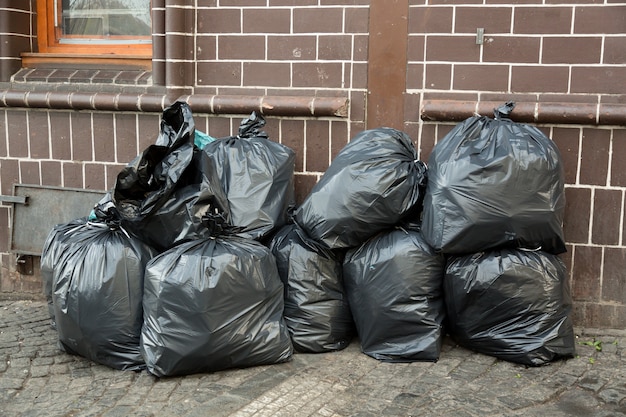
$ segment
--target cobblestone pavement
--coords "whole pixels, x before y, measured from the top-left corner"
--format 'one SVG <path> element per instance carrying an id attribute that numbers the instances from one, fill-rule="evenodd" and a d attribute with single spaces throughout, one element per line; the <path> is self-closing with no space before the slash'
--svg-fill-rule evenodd
<path id="1" fill-rule="evenodd" d="M 328 417 L 351 416 L 423 416 L 486 417 L 507 416 L 554 417 L 577 416 L 610 417 L 626 416 L 626 334 L 620 332 L 579 334 L 576 358 L 536 368 L 528 368 L 471 352 L 447 340 L 438 363 L 391 364 L 380 362 L 361 353 L 356 340 L 344 351 L 321 354 L 295 354 L 289 363 L 181 377 L 159 379 L 146 372 L 118 371 L 60 351 L 57 346 L 56 331 L 49 326 L 45 301 L 0 301 L 0 417 L 25 416 L 173 416 L 177 417 L 200 416 L 313 416 Z M 590 345 L 594 340 L 603 342 L 601 351 Z"/>

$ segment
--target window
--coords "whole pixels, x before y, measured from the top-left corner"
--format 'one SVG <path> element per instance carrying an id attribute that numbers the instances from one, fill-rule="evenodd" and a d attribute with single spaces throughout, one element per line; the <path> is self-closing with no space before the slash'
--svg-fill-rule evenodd
<path id="1" fill-rule="evenodd" d="M 88 43 L 110 44 L 118 42 L 129 43 L 148 43 L 151 35 L 150 0 L 126 0 L 123 4 L 118 0 L 62 0 L 60 9 L 55 12 L 56 30 L 56 37 L 59 43 Z"/>
<path id="2" fill-rule="evenodd" d="M 37 0 L 38 54 L 26 54 L 25 59 L 31 63 L 35 60 L 67 62 L 67 59 L 93 63 L 104 60 L 111 62 L 118 60 L 130 63 L 134 60 L 136 65 L 147 66 L 152 53 L 151 36 L 151 0 Z"/>

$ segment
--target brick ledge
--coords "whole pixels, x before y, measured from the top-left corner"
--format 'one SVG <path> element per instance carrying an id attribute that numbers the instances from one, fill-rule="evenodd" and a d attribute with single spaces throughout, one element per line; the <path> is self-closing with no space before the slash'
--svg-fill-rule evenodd
<path id="1" fill-rule="evenodd" d="M 516 102 L 516 106 L 511 115 L 511 119 L 519 122 L 530 123 L 573 124 L 600 125 L 611 125 L 626 126 L 626 104 L 608 103 L 594 104 L 590 103 L 538 102 Z M 493 116 L 494 109 L 502 105 L 503 101 L 480 101 L 437 99 L 424 99 L 420 111 L 421 119 L 427 121 L 448 121 L 452 122 L 461 121 L 476 114 L 488 116 Z"/>
<path id="2" fill-rule="evenodd" d="M 342 97 L 288 96 L 206 95 L 184 95 L 175 100 L 182 100 L 189 103 L 193 111 L 214 114 L 244 114 L 256 111 L 265 115 L 283 116 L 348 117 L 349 99 Z M 59 109 L 121 111 L 161 112 L 169 105 L 173 103 L 171 96 L 163 94 L 153 94 L 111 93 L 107 92 L 91 93 L 87 92 L 25 91 L 8 89 L 0 91 L 0 107 L 42 108 Z"/>

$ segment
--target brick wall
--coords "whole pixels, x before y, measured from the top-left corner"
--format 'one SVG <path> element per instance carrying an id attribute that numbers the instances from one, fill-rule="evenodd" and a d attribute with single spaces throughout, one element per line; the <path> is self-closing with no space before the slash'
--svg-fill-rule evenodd
<path id="1" fill-rule="evenodd" d="M 475 111 L 489 115 L 490 107 L 480 105 L 512 99 L 518 103 L 520 121 L 534 123 L 556 142 L 562 154 L 565 166 L 567 203 L 564 222 L 564 230 L 568 251 L 563 257 L 569 268 L 572 293 L 575 303 L 575 323 L 601 327 L 624 328 L 626 317 L 626 239 L 624 233 L 624 205 L 626 178 L 620 163 L 626 156 L 626 118 L 612 118 L 610 109 L 614 104 L 624 115 L 626 93 L 626 2 L 566 1 L 485 2 L 479 1 L 434 1 L 426 4 L 422 1 L 410 1 L 405 130 L 418 140 L 422 159 L 426 161 L 436 141 L 447 133 L 456 121 L 469 116 Z M 422 120 L 438 102 L 449 105 L 443 112 L 432 111 L 434 121 Z M 478 27 L 484 29 L 483 45 L 476 44 Z"/>
<path id="2" fill-rule="evenodd" d="M 47 69 L 19 69 L 19 53 L 36 51 L 34 25 L 2 25 L 0 36 L 7 38 L 11 47 L 0 51 L 0 193 L 10 195 L 13 182 L 107 190 L 119 169 L 156 138 L 161 108 L 178 97 L 191 102 L 198 128 L 217 138 L 235 133 L 241 119 L 254 109 L 265 114 L 269 137 L 296 150 L 296 198 L 301 201 L 349 139 L 363 129 L 400 120 L 400 125 L 414 140 L 425 162 L 433 146 L 459 121 L 475 113 L 490 114 L 494 105 L 512 99 L 519 103 L 513 115 L 515 120 L 536 124 L 559 145 L 565 163 L 567 204 L 564 228 L 569 251 L 563 256 L 570 270 L 576 325 L 623 328 L 626 321 L 626 251 L 624 212 L 626 177 L 619 168 L 626 154 L 626 3 L 613 1 L 462 0 L 206 0 L 193 9 L 185 0 L 153 0 L 153 72 L 120 76 L 120 82 L 104 83 L 97 69 L 76 73 Z M 2 259 L 0 294 L 38 294 L 38 277 L 16 274 L 14 255 L 9 253 L 10 205 L 0 205 L 0 252 Z M 34 19 L 34 0 L 0 2 L 0 22 Z M 396 84 L 386 92 L 384 86 L 399 79 L 405 87 L 398 93 Z M 485 29 L 481 44 L 476 43 L 477 28 Z M 372 39 L 382 32 L 383 42 Z"/>
<path id="3" fill-rule="evenodd" d="M 9 80 L 10 75 L 18 70 L 21 66 L 20 53 L 24 51 L 32 51 L 36 43 L 36 23 L 35 6 L 36 0 L 5 0 L 0 2 L 0 45 L 2 45 L 2 49 L 0 49 L 0 82 Z"/>

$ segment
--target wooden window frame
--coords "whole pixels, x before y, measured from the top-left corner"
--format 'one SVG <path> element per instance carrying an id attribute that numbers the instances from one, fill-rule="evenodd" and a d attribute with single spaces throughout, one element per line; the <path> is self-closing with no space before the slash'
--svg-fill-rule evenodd
<path id="1" fill-rule="evenodd" d="M 73 43 L 65 44 L 58 42 L 54 23 L 55 17 L 54 2 L 50 0 L 37 0 L 36 5 L 37 9 L 37 31 L 38 53 L 26 53 L 22 55 L 22 67 L 39 67 L 48 65 L 59 66 L 94 66 L 136 68 L 151 70 L 152 43 L 120 44 L 113 44 Z"/>

